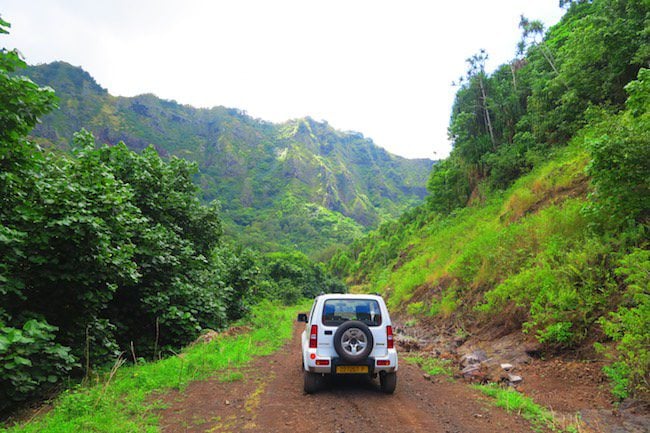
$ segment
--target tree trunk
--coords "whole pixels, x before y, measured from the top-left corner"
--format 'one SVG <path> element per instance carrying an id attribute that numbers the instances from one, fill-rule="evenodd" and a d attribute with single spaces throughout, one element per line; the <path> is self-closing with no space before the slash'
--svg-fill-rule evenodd
<path id="1" fill-rule="evenodd" d="M 513 88 L 516 93 L 517 91 L 517 85 L 516 80 L 515 67 L 513 62 L 512 62 L 509 64 L 512 76 Z"/>
<path id="2" fill-rule="evenodd" d="M 490 116 L 489 111 L 487 105 L 487 98 L 482 78 L 479 74 L 479 86 L 481 91 L 482 97 L 482 104 L 484 112 L 486 125 L 489 133 L 494 151 L 496 151 L 496 145 Z"/>
<path id="3" fill-rule="evenodd" d="M 570 88 L 566 82 L 561 78 L 558 70 L 556 67 L 552 54 L 549 49 L 548 52 L 546 48 L 543 44 L 540 44 L 539 46 L 542 53 L 545 58 L 557 76 L 560 77 L 562 83 L 568 91 Z"/>

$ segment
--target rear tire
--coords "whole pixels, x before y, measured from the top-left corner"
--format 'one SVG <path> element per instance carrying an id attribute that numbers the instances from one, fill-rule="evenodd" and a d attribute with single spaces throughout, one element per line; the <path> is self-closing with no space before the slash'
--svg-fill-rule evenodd
<path id="1" fill-rule="evenodd" d="M 397 380 L 397 376 L 395 371 L 391 373 L 380 373 L 380 387 L 382 392 L 389 394 L 393 394 L 396 388 Z"/>
<path id="2" fill-rule="evenodd" d="M 314 393 L 320 389 L 322 382 L 322 378 L 320 374 L 308 372 L 306 370 L 304 373 L 304 392 L 308 394 Z"/>

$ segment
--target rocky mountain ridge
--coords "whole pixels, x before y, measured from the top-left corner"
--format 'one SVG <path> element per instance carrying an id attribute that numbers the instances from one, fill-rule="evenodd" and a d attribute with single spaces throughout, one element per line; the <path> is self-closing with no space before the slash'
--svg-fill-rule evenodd
<path id="1" fill-rule="evenodd" d="M 59 98 L 59 109 L 44 118 L 31 134 L 43 144 L 67 149 L 73 133 L 83 127 L 91 131 L 100 143 L 115 144 L 122 141 L 130 148 L 140 150 L 151 144 L 165 157 L 175 156 L 195 161 L 201 170 L 197 178 L 206 201 L 220 200 L 227 230 L 247 244 L 263 245 L 262 249 L 297 248 L 313 254 L 335 244 L 344 244 L 385 220 L 396 216 L 424 197 L 426 181 L 433 161 L 425 159 L 410 160 L 388 153 L 360 133 L 338 131 L 327 123 L 307 117 L 276 124 L 251 117 L 241 110 L 223 107 L 199 109 L 146 94 L 130 97 L 114 97 L 82 69 L 63 62 L 28 67 L 26 74 L 38 84 L 53 87 Z"/>

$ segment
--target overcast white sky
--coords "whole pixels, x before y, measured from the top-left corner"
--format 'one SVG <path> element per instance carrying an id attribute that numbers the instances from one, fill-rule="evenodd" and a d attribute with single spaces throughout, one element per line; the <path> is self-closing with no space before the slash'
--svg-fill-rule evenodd
<path id="1" fill-rule="evenodd" d="M 553 25 L 563 15 L 557 0 L 362 1 L 358 0 L 235 0 L 221 1 L 179 0 L 0 0 L 0 15 L 12 24 L 11 34 L 0 38 L 0 46 L 19 49 L 30 64 L 62 60 L 84 68 L 112 95 L 131 96 L 145 92 L 199 107 L 222 105 L 246 110 L 250 115 L 277 122 L 308 115 L 318 120 L 326 120 L 336 129 L 360 131 L 391 152 L 408 157 L 443 158 L 451 150 L 446 133 L 454 91 L 451 83 L 466 71 L 465 59 L 483 47 L 488 51 L 490 70 L 513 57 L 519 36 L 518 22 L 521 14 Z"/>

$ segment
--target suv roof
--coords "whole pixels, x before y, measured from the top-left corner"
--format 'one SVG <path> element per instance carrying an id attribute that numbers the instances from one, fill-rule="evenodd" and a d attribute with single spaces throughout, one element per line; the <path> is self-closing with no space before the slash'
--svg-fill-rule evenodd
<path id="1" fill-rule="evenodd" d="M 325 300 L 330 299 L 369 299 L 384 300 L 380 295 L 370 294 L 324 294 L 317 296 L 317 299 L 321 299 L 321 298 Z"/>

